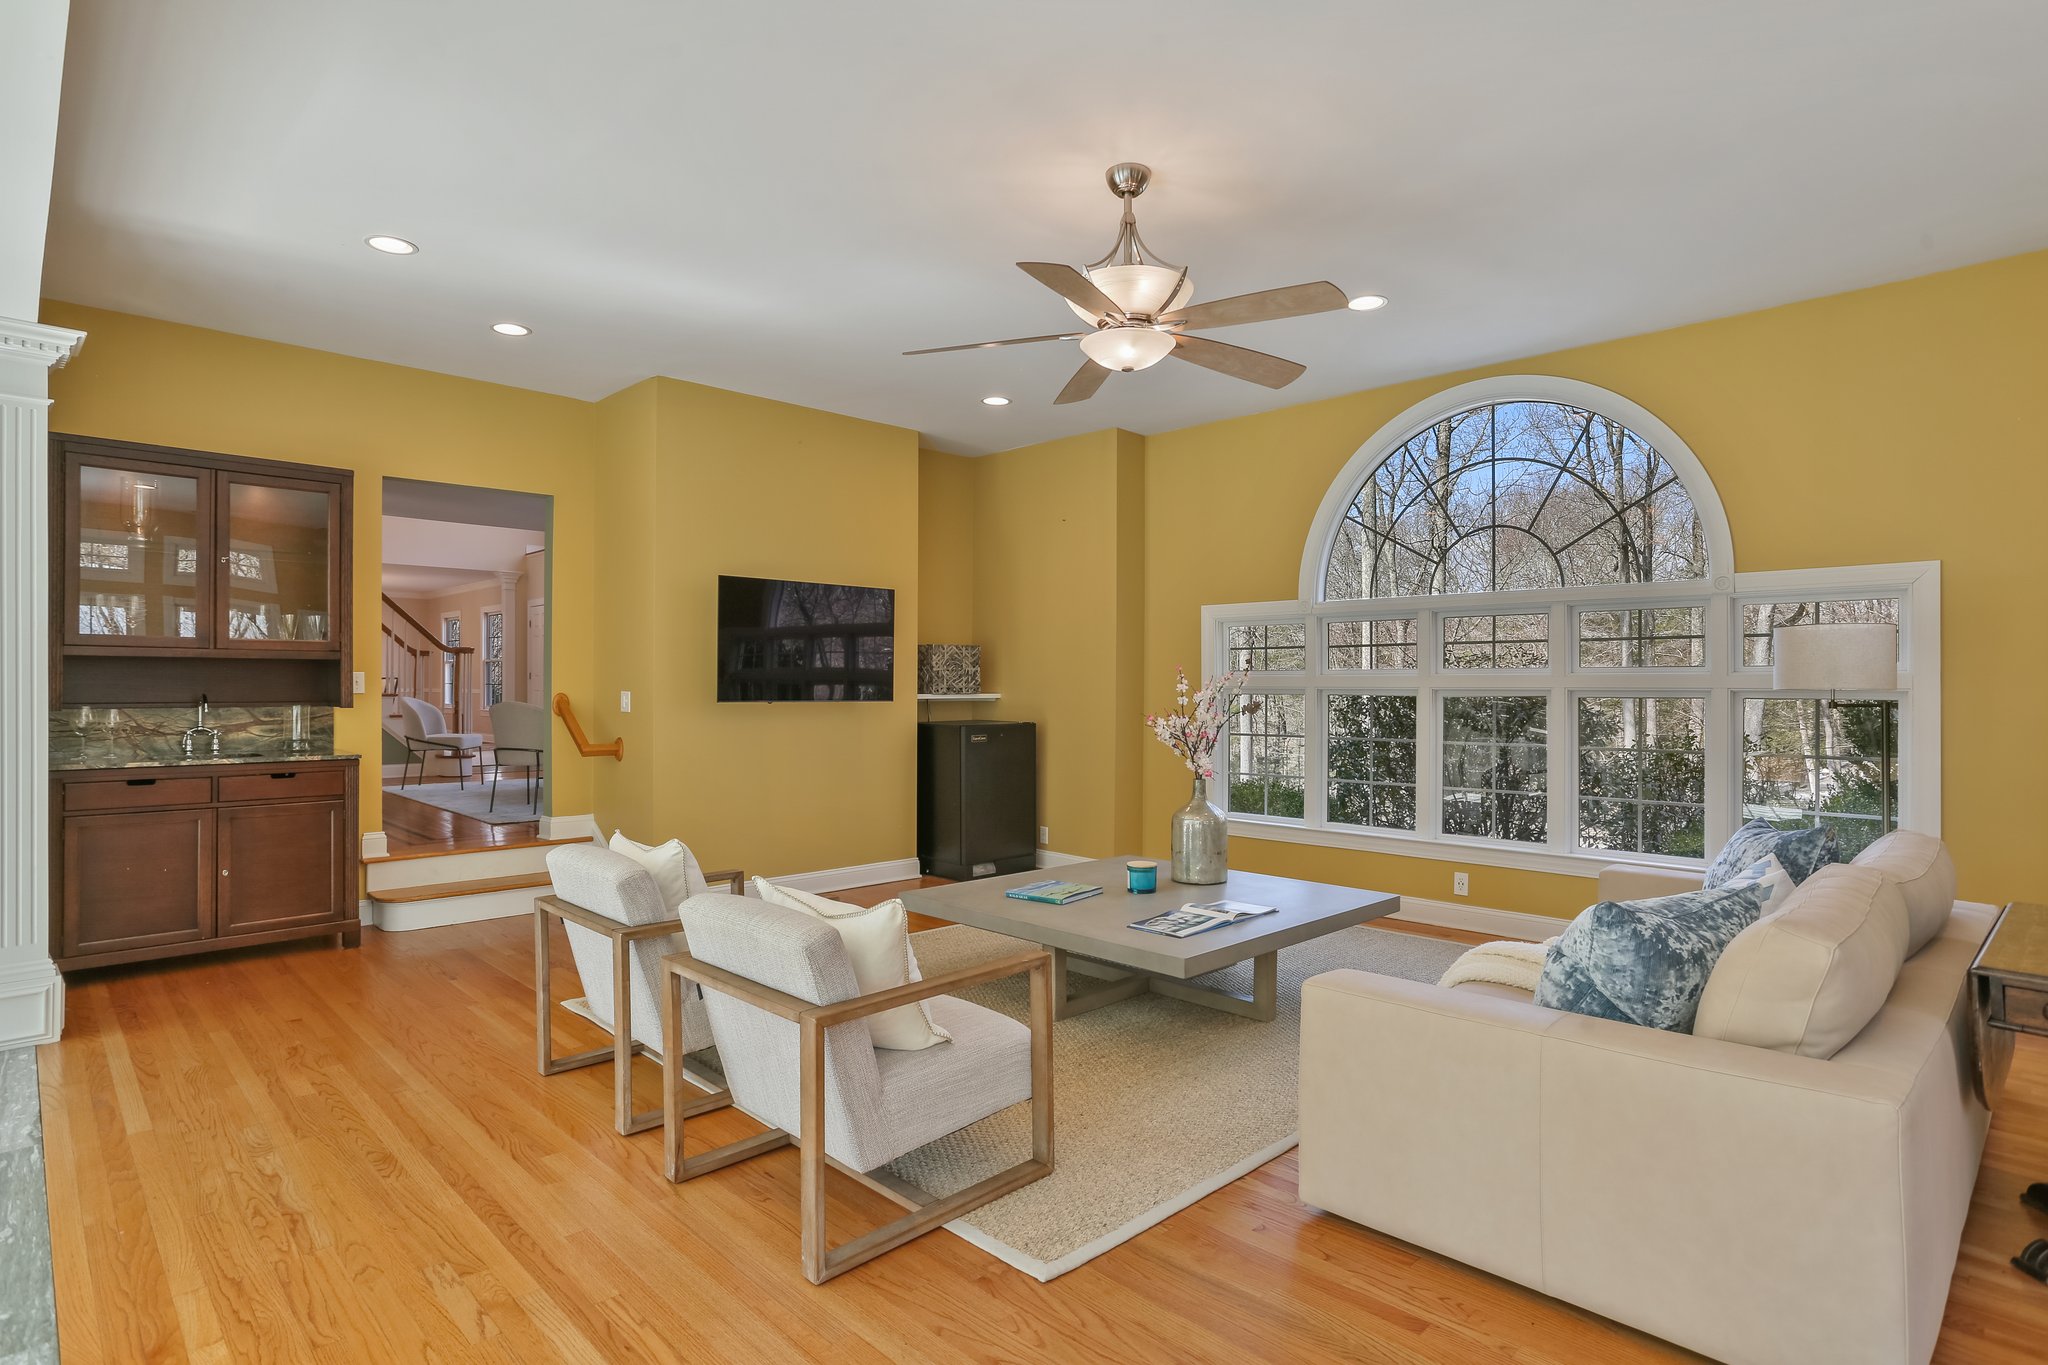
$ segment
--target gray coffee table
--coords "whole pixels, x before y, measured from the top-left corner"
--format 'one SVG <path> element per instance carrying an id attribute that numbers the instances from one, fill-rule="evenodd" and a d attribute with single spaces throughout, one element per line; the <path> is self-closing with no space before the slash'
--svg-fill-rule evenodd
<path id="1" fill-rule="evenodd" d="M 1050 949 L 1055 1018 L 1065 1018 L 1149 992 L 1262 1021 L 1277 1017 L 1277 951 L 1397 911 L 1398 895 L 1237 871 L 1221 885 L 1190 886 L 1172 882 L 1162 861 L 1157 892 L 1138 896 L 1125 891 L 1125 857 L 912 890 L 901 897 L 911 911 L 1007 935 Z M 1275 913 L 1182 939 L 1130 929 L 1128 923 L 1188 905 L 1230 899 L 1278 907 Z M 1006 890 L 1048 878 L 1103 886 L 1103 894 L 1062 906 L 1009 899 Z M 1248 959 L 1253 963 L 1253 993 L 1246 996 L 1190 984 L 1190 979 Z M 1106 983 L 1069 996 L 1069 972 Z"/>

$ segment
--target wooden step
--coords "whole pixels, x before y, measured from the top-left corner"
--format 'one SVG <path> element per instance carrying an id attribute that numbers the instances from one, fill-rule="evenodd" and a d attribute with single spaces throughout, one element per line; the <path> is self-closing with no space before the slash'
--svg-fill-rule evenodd
<path id="1" fill-rule="evenodd" d="M 379 903 L 403 904 L 514 890 L 549 888 L 552 883 L 548 873 L 530 874 L 449 882 L 427 885 L 371 891 L 368 898 Z"/>
<path id="2" fill-rule="evenodd" d="M 485 853 L 528 848 L 556 846 L 591 842 L 588 835 L 559 838 L 531 838 L 479 845 L 474 847 L 425 847 L 378 855 L 360 857 L 365 865 L 476 853 Z"/>

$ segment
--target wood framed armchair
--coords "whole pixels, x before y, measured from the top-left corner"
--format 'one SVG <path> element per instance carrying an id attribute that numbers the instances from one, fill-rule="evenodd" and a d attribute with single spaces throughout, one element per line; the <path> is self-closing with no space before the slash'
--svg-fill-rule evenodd
<path id="1" fill-rule="evenodd" d="M 680 1055 L 664 1045 L 658 994 L 662 956 L 688 948 L 678 917 L 669 911 L 651 875 L 632 859 L 595 845 L 565 845 L 551 850 L 546 861 L 556 894 L 535 899 L 535 931 L 537 1060 L 540 1074 L 549 1076 L 606 1062 L 614 1064 L 615 1129 L 623 1136 L 641 1132 L 662 1122 L 662 1109 L 633 1112 L 631 1058 L 644 1054 L 662 1064 L 665 1072 L 690 1072 L 687 1062 L 669 1068 L 667 1060 L 709 1047 L 711 1035 L 701 998 L 692 998 L 684 1007 Z M 609 1045 L 557 1058 L 552 1046 L 552 920 L 562 921 L 585 994 L 561 1005 L 613 1035 Z M 703 874 L 703 883 L 728 883 L 736 896 L 746 884 L 741 870 Z M 691 1073 L 691 1080 L 702 1089 L 723 1093 L 718 1078 Z M 613 1008 L 620 1000 L 627 1002 L 623 1018 Z"/>
<path id="2" fill-rule="evenodd" d="M 759 901 L 707 895 L 683 903 L 692 949 L 666 957 L 662 994 L 667 1048 L 685 1045 L 693 991 L 700 990 L 734 1103 L 770 1130 L 691 1157 L 685 1154 L 686 1118 L 720 1106 L 715 1097 L 689 1097 L 674 1069 L 665 1076 L 665 1165 L 669 1179 L 682 1183 L 784 1145 L 799 1147 L 802 1266 L 807 1279 L 819 1284 L 1047 1174 L 1053 1170 L 1051 955 L 1036 949 L 861 997 L 840 937 L 827 923 L 800 911 Z M 1032 1150 L 1029 1158 L 950 1196 L 929 1198 L 878 1169 L 905 1153 L 1027 1099 L 1031 1105 Z M 905 1209 L 903 1216 L 835 1248 L 827 1238 L 825 1177 L 828 1166 Z M 876 1050 L 866 1020 L 875 1013 L 924 1000 L 951 1040 L 919 1051 Z M 1030 1024 L 1026 1025 L 946 993 L 1020 973 L 1030 974 Z"/>

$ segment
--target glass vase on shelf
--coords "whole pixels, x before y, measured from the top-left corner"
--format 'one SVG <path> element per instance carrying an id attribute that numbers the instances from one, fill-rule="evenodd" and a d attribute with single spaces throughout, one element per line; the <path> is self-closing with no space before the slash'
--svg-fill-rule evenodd
<path id="1" fill-rule="evenodd" d="M 1227 821 L 1223 813 L 1207 799 L 1204 779 L 1198 776 L 1193 779 L 1192 799 L 1172 816 L 1170 836 L 1172 880 L 1183 884 L 1202 885 L 1222 884 L 1227 878 Z"/>

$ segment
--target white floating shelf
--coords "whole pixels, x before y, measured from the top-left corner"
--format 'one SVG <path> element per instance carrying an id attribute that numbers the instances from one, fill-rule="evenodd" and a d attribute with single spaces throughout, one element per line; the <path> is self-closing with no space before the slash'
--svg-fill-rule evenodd
<path id="1" fill-rule="evenodd" d="M 920 701 L 953 701 L 968 702 L 987 701 L 999 699 L 1003 695 L 999 693 L 954 694 L 936 694 L 918 693 L 915 698 Z"/>

